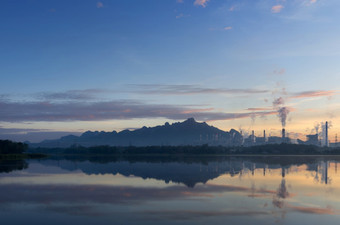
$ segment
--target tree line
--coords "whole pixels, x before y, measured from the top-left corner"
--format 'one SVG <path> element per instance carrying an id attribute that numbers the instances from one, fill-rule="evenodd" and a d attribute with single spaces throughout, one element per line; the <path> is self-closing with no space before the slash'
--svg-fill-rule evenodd
<path id="1" fill-rule="evenodd" d="M 28 145 L 24 143 L 17 142 L 13 142 L 9 140 L 0 140 L 0 154 L 22 154 L 28 147 Z"/>
<path id="2" fill-rule="evenodd" d="M 324 155 L 340 155 L 340 148 L 326 148 L 310 145 L 304 145 L 288 144 L 282 143 L 284 144 L 276 144 L 257 146 L 246 147 L 240 146 L 235 147 L 215 146 L 204 145 L 196 146 L 187 145 L 183 146 L 150 146 L 140 147 L 130 146 L 126 147 L 114 146 L 101 146 L 85 147 L 78 145 L 74 145 L 68 148 L 40 148 L 30 149 L 30 152 L 35 153 L 60 154 L 100 154 L 123 155 L 135 155 L 158 154 L 174 154 L 211 155 L 221 154 L 230 155 L 236 155 L 238 154 L 243 155 L 247 154 L 252 155 Z"/>

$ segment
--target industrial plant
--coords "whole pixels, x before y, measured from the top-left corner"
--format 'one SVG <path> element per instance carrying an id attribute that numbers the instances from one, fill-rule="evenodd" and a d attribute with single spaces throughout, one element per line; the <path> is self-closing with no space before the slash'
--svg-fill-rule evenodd
<path id="1" fill-rule="evenodd" d="M 297 144 L 312 145 L 323 147 L 338 147 L 339 145 L 337 141 L 337 135 L 334 143 L 330 143 L 328 134 L 329 124 L 327 120 L 323 125 L 322 127 L 323 131 L 319 134 L 317 129 L 315 134 L 310 134 L 306 135 L 306 139 L 305 141 L 298 139 L 294 140 L 288 137 L 287 133 L 285 128 L 282 128 L 281 135 L 282 136 L 271 136 L 267 137 L 266 135 L 266 131 L 264 130 L 262 136 L 255 136 L 255 134 L 254 130 L 252 130 L 252 134 L 247 137 L 242 136 L 243 140 L 242 145 L 245 146 L 251 146 L 269 144 L 293 143 Z"/>

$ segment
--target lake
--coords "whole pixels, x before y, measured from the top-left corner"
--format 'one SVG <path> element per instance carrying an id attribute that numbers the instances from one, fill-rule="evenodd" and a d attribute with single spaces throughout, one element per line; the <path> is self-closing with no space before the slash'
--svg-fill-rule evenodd
<path id="1" fill-rule="evenodd" d="M 97 156 L 55 156 L 50 158 L 37 160 L 0 160 L 0 219 L 2 224 L 109 224 L 250 224 L 338 224 L 340 220 L 340 172 L 338 168 L 340 157 L 334 156 L 266 156 L 261 157 L 251 156 L 247 157 L 209 156 L 119 157 Z"/>

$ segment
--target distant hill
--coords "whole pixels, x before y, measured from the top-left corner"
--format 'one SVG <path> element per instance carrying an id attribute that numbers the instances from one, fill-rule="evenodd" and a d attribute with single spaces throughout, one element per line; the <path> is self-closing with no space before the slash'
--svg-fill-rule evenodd
<path id="1" fill-rule="evenodd" d="M 234 146 L 241 145 L 242 141 L 242 136 L 237 130 L 232 129 L 228 132 L 223 131 L 204 122 L 196 122 L 194 118 L 190 118 L 184 121 L 171 124 L 167 123 L 161 126 L 151 127 L 144 127 L 132 131 L 126 130 L 119 132 L 114 131 L 110 132 L 87 131 L 80 136 L 68 135 L 56 140 L 46 140 L 39 143 L 30 143 L 30 147 L 40 147 L 51 148 L 60 147 L 62 148 L 74 145 L 80 145 L 86 147 L 102 145 L 117 146 L 160 146 L 165 145 L 169 146 L 188 145 L 199 145 L 206 144 L 213 145 Z"/>

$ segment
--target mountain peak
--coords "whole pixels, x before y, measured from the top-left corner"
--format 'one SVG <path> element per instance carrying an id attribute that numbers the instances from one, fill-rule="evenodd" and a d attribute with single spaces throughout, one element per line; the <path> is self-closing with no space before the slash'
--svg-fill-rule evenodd
<path id="1" fill-rule="evenodd" d="M 197 123 L 193 117 L 189 118 L 182 123 L 188 123 L 192 124 Z"/>

